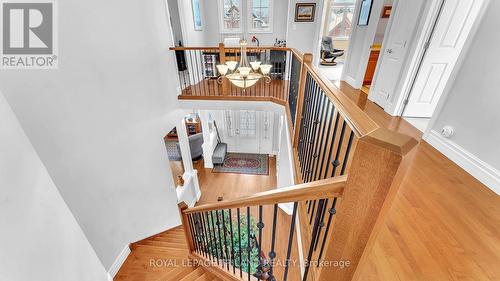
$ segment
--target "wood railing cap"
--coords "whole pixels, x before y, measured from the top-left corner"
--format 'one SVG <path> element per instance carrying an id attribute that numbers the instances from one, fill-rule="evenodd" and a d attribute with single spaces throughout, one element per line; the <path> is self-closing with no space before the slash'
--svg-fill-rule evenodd
<path id="1" fill-rule="evenodd" d="M 333 197 L 342 197 L 347 180 L 347 176 L 339 176 L 326 179 L 296 185 L 267 191 L 258 193 L 248 196 L 241 197 L 233 200 L 224 201 L 197 206 L 183 210 L 184 214 L 206 211 L 253 206 L 293 202 L 305 200 L 311 200 L 328 198 Z"/>
<path id="2" fill-rule="evenodd" d="M 379 128 L 367 135 L 361 138 L 361 140 L 380 146 L 399 154 L 404 156 L 415 147 L 419 143 L 416 139 L 410 136 L 403 134 L 399 133 L 395 131 L 384 128 Z"/>

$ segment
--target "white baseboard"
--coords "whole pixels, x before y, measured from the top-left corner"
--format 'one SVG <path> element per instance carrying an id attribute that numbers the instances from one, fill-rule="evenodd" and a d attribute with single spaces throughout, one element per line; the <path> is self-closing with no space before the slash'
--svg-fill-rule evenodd
<path id="1" fill-rule="evenodd" d="M 118 272 L 121 267 L 131 252 L 129 245 L 126 245 L 116 259 L 109 269 L 108 272 L 109 279 L 110 277 L 112 281 L 113 279 Z"/>
<path id="2" fill-rule="evenodd" d="M 500 171 L 481 160 L 465 149 L 449 139 L 443 137 L 439 132 L 432 130 L 425 138 L 426 141 L 470 174 L 489 188 L 498 195 L 500 195 Z"/>

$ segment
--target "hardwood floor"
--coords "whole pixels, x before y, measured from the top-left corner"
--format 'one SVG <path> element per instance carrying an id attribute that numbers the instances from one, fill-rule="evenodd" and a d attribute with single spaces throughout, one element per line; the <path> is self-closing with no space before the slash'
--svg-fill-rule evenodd
<path id="1" fill-rule="evenodd" d="M 490 190 L 427 143 L 422 140 L 414 152 L 414 158 L 395 201 L 386 219 L 385 225 L 377 239 L 373 251 L 369 254 L 367 263 L 360 266 L 358 280 L 402 280 L 406 281 L 419 280 L 500 280 L 500 197 Z M 391 117 L 375 104 L 367 99 L 366 95 L 342 82 L 338 86 L 380 125 L 421 139 L 422 133 L 402 118 Z"/>
<path id="2" fill-rule="evenodd" d="M 447 280 L 500 280 L 500 197 L 487 188 L 424 141 L 422 140 L 414 151 L 414 158 L 395 201 L 372 250 L 368 255 L 366 262 L 359 267 L 357 280 L 369 281 L 374 280 L 430 281 Z M 200 204 L 217 201 L 218 196 L 230 199 L 270 189 L 276 187 L 275 162 L 272 158 L 270 176 L 258 176 L 212 173 L 208 170 L 201 168 L 202 162 L 197 164 L 202 192 Z M 389 116 L 379 107 L 367 99 L 367 95 L 341 82 L 339 87 L 381 126 L 410 135 L 420 140 L 422 133 L 403 119 Z M 120 271 L 121 280 L 151 280 L 142 272 L 150 270 L 147 266 L 151 256 L 161 256 L 161 252 L 137 252 L 135 248 Z M 283 237 L 289 223 L 289 217 L 280 211 L 278 219 L 278 237 Z M 293 268 L 293 273 L 289 276 L 298 276 L 298 268 Z M 297 256 L 295 247 L 292 255 Z M 130 272 L 136 272 L 132 279 Z M 265 226 L 271 225 L 266 221 Z M 286 239 L 279 239 L 280 243 Z"/>
<path id="3" fill-rule="evenodd" d="M 113 280 L 128 281 L 210 281 L 219 281 L 221 280 L 203 268 L 198 266 L 191 266 L 186 263 L 188 256 L 188 249 L 182 227 L 177 227 L 133 244 L 131 247 L 132 252 L 127 259 Z"/>

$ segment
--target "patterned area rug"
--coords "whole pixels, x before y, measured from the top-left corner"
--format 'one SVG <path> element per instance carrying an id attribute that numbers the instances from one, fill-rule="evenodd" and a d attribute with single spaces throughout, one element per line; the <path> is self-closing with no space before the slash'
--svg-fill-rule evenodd
<path id="1" fill-rule="evenodd" d="M 264 154 L 255 154 L 233 153 L 227 153 L 223 165 L 215 165 L 212 172 L 221 173 L 236 173 L 240 174 L 263 175 L 269 175 L 269 164 L 268 155 Z"/>
<path id="2" fill-rule="evenodd" d="M 177 145 L 178 141 L 172 140 L 165 140 L 165 144 L 167 151 L 168 157 L 170 161 L 177 161 L 182 160 L 182 158 L 177 149 Z"/>

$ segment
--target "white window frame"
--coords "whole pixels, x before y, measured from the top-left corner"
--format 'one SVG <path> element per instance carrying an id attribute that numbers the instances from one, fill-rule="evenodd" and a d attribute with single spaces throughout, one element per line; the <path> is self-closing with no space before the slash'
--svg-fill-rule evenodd
<path id="1" fill-rule="evenodd" d="M 238 28 L 230 29 L 224 28 L 224 13 L 223 15 L 224 7 L 224 0 L 218 0 L 218 9 L 220 33 L 223 34 L 239 34 L 243 32 L 243 28 L 242 28 L 245 21 L 244 20 L 244 14 L 242 4 L 243 6 L 245 0 L 239 0 L 240 2 L 240 27 Z"/>
<path id="2" fill-rule="evenodd" d="M 273 15 L 274 7 L 274 0 L 268 0 L 269 2 L 269 27 L 265 29 L 259 29 L 253 28 L 253 13 L 252 15 L 253 7 L 253 0 L 248 0 L 250 1 L 246 1 L 247 9 L 247 15 L 246 13 L 249 33 L 272 33 L 273 31 L 273 21 L 274 13 Z"/>

